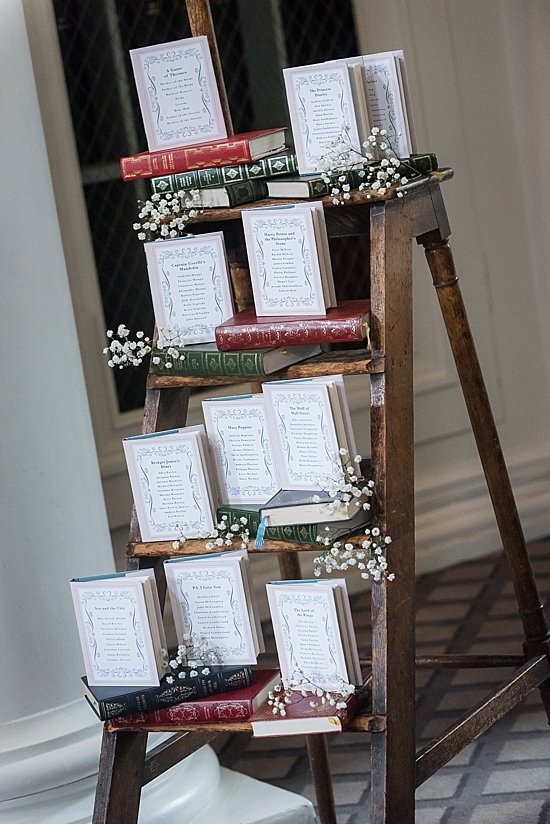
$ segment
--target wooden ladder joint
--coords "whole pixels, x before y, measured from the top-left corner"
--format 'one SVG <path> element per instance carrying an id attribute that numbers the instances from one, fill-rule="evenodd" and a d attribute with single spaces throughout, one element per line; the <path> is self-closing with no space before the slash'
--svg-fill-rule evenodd
<path id="1" fill-rule="evenodd" d="M 177 733 L 148 752 L 146 758 L 142 786 L 147 784 L 191 754 L 208 744 L 217 737 L 218 732 L 200 733 L 181 732 Z"/>
<path id="2" fill-rule="evenodd" d="M 518 703 L 533 689 L 541 685 L 550 676 L 550 666 L 546 656 L 542 655 L 530 660 L 513 675 L 511 679 L 506 681 L 419 752 L 416 758 L 416 786 L 418 787 L 462 750 L 466 746 L 478 737 Z"/>

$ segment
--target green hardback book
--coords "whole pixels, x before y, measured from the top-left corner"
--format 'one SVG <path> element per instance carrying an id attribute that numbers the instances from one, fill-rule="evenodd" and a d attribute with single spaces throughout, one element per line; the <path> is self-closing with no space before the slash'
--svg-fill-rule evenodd
<path id="1" fill-rule="evenodd" d="M 296 175 L 267 181 L 268 196 L 275 198 L 306 198 L 323 197 L 331 194 L 333 184 L 341 187 L 344 182 L 348 184 L 351 189 L 357 189 L 364 179 L 356 169 L 338 173 L 332 177 L 328 184 L 319 173 L 308 175 Z M 411 179 L 437 170 L 438 166 L 436 154 L 416 154 L 401 160 L 401 166 L 397 168 L 398 173 Z M 345 175 L 346 181 L 338 180 Z"/>
<path id="2" fill-rule="evenodd" d="M 153 194 L 175 193 L 181 190 L 186 191 L 191 189 L 214 188 L 224 186 L 228 183 L 236 183 L 249 180 L 292 174 L 297 171 L 297 162 L 294 154 L 285 154 L 268 157 L 249 163 L 196 170 L 152 178 L 151 182 Z"/>
<path id="3" fill-rule="evenodd" d="M 213 188 L 203 188 L 198 190 L 201 200 L 201 204 L 203 208 L 221 208 L 238 206 L 266 198 L 268 193 L 266 181 L 258 179 L 259 180 L 247 180 L 240 182 L 232 183 L 228 183 L 221 187 Z"/>
<path id="4" fill-rule="evenodd" d="M 371 517 L 369 513 L 361 510 L 354 519 L 343 522 L 267 527 L 263 539 L 303 544 L 317 544 L 317 536 L 320 535 L 335 540 L 357 531 L 370 523 Z M 249 530 L 251 539 L 256 536 L 260 521 L 260 505 L 247 507 L 243 505 L 239 507 L 225 505 L 217 509 L 217 521 L 220 522 L 225 514 L 230 525 L 237 524 Z M 247 525 L 241 524 L 240 520 L 242 517 L 247 518 Z"/>
<path id="5" fill-rule="evenodd" d="M 293 346 L 230 352 L 219 352 L 215 343 L 189 345 L 185 347 L 174 347 L 179 355 L 172 357 L 167 353 L 167 347 L 161 350 L 154 348 L 152 354 L 152 371 L 158 375 L 168 375 L 210 377 L 241 377 L 246 378 L 263 377 L 292 364 L 320 354 L 321 350 L 318 345 Z M 173 365 L 168 368 L 167 363 Z"/>

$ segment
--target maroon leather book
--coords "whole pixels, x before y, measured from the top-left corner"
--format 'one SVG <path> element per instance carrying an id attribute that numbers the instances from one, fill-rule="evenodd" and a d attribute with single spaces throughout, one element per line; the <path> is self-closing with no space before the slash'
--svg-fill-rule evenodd
<path id="1" fill-rule="evenodd" d="M 286 705 L 284 717 L 273 713 L 272 707 L 265 702 L 254 713 L 250 719 L 253 737 L 271 737 L 276 736 L 339 732 L 343 731 L 356 714 L 361 710 L 370 696 L 372 675 L 364 673 L 364 682 L 346 701 L 346 707 L 341 709 L 331 707 L 328 703 L 322 704 L 320 699 L 313 693 L 308 693 L 304 698 L 297 692 L 293 692 L 293 696 L 290 704 Z"/>
<path id="2" fill-rule="evenodd" d="M 160 709 L 110 719 L 108 723 L 110 731 L 135 727 L 164 727 L 172 725 L 195 723 L 212 723 L 236 720 L 242 721 L 250 718 L 253 713 L 267 698 L 269 693 L 280 681 L 280 671 L 275 669 L 253 670 L 253 682 L 251 686 L 222 695 L 214 695 L 201 699 L 187 702 Z"/>
<path id="3" fill-rule="evenodd" d="M 257 318 L 253 307 L 248 307 L 216 328 L 215 332 L 217 348 L 221 351 L 226 351 L 296 345 L 361 341 L 368 336 L 370 305 L 370 299 L 339 302 L 336 307 L 328 309 L 325 317 L 265 317 Z"/>
<path id="4" fill-rule="evenodd" d="M 250 162 L 280 151 L 285 147 L 284 133 L 285 128 L 260 130 L 237 135 L 215 142 L 152 152 L 146 152 L 120 159 L 122 178 L 128 180 L 147 178 L 198 169 L 219 167 Z"/>

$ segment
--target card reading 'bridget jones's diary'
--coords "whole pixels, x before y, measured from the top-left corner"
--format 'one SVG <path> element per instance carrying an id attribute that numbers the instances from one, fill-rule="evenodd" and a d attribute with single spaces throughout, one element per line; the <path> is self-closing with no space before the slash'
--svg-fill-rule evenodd
<path id="1" fill-rule="evenodd" d="M 190 146 L 226 138 L 227 134 L 210 52 L 206 35 L 157 45 L 148 46 L 130 51 L 141 111 L 150 152 L 166 149 Z"/>
<path id="2" fill-rule="evenodd" d="M 214 529 L 214 514 L 216 510 L 216 503 L 210 481 L 208 468 L 209 458 L 205 432 L 202 425 L 123 439 L 123 443 L 134 500 L 143 542 L 173 540 L 181 537 L 194 538 L 210 532 Z"/>

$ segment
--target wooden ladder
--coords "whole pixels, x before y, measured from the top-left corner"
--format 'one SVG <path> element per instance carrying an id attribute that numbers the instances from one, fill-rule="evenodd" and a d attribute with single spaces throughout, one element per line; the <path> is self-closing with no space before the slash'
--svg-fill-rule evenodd
<path id="1" fill-rule="evenodd" d="M 492 412 L 463 303 L 448 240 L 450 231 L 439 184 L 453 175 L 449 169 L 403 186 L 404 198 L 392 194 L 369 199 L 354 192 L 344 208 L 334 207 L 329 197 L 323 200 L 329 237 L 370 236 L 370 260 L 365 268 L 371 284 L 371 350 L 326 353 L 270 376 L 269 380 L 331 374 L 369 375 L 371 435 L 374 492 L 373 517 L 383 532 L 393 537 L 386 556 L 396 580 L 372 586 L 372 704 L 368 712 L 355 718 L 348 729 L 371 733 L 370 824 L 414 824 L 414 790 L 538 686 L 546 712 L 550 719 L 549 629 L 539 597 Z M 415 657 L 415 587 L 412 314 L 412 243 L 415 238 L 424 248 L 445 323 L 516 594 L 525 636 L 522 655 Z M 148 728 L 138 726 L 111 732 L 107 721 L 104 728 L 93 824 L 136 824 L 142 786 L 213 739 L 219 732 L 252 732 L 248 722 L 170 726 L 174 736 L 146 754 Z M 415 750 L 415 668 L 518 667 L 512 677 L 417 754 Z M 184 426 L 191 387 L 243 382 L 239 379 L 160 377 L 149 374 L 142 432 L 149 433 Z M 224 229 L 237 308 L 251 304 L 251 290 L 243 249 L 239 209 L 215 210 L 204 212 L 195 231 Z M 203 541 L 188 541 L 175 551 L 170 542 L 142 543 L 135 513 L 131 525 L 126 568 L 154 567 L 162 601 L 166 587 L 162 563 L 169 555 L 206 553 Z M 325 735 L 310 735 L 307 741 L 321 824 L 337 824 Z M 229 134 L 231 124 L 208 0 L 186 0 L 192 33 L 209 39 Z M 281 579 L 300 578 L 299 552 L 306 546 L 271 541 L 262 552 L 278 552 Z"/>

